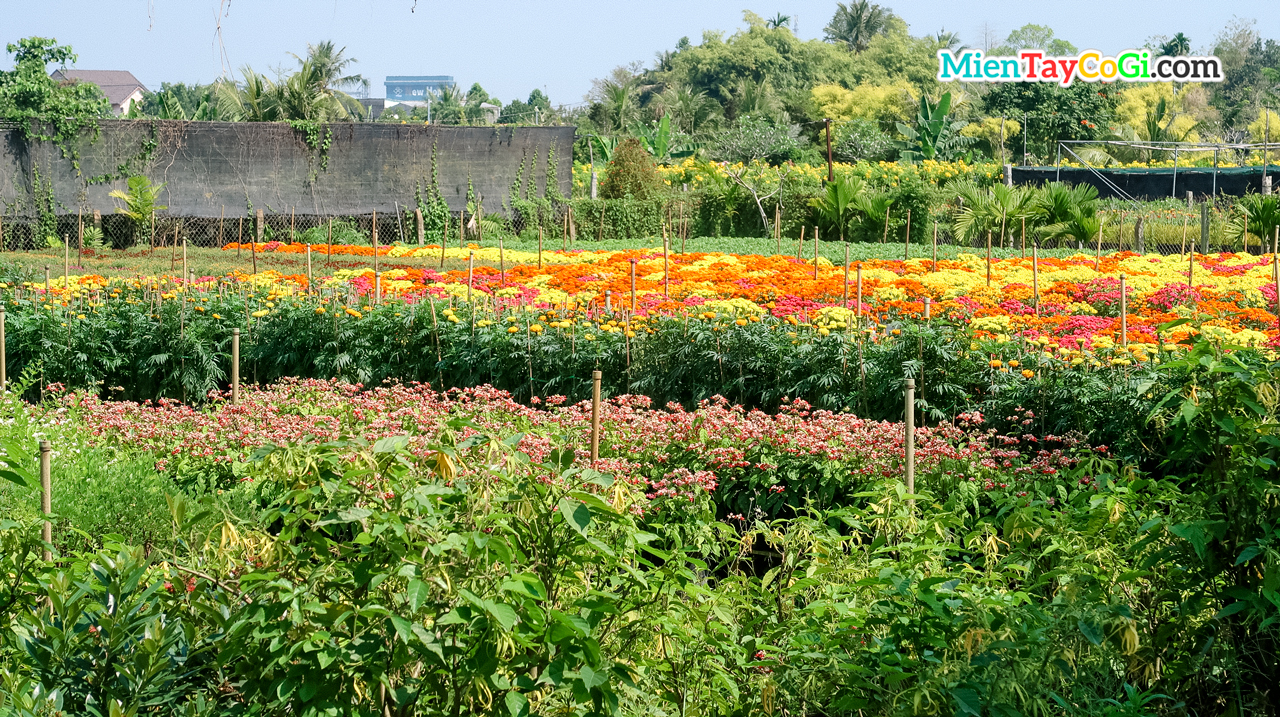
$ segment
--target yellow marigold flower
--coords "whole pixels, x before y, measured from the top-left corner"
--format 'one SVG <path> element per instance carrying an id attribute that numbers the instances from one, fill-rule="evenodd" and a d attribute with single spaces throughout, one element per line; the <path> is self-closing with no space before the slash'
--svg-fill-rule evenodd
<path id="1" fill-rule="evenodd" d="M 1026 378 L 1031 378 L 1034 376 L 1034 372 L 1028 369 L 1024 369 L 1021 373 Z"/>
<path id="2" fill-rule="evenodd" d="M 361 312 L 351 308 L 346 308 L 345 313 L 358 319 L 362 318 L 363 314 Z"/>
<path id="3" fill-rule="evenodd" d="M 251 315 L 256 318 L 260 318 L 269 314 L 271 311 L 263 309 L 265 310 L 259 310 L 252 313 Z"/>
<path id="4" fill-rule="evenodd" d="M 529 330 L 534 333 L 540 333 L 543 331 L 543 327 L 538 324 L 531 325 Z"/>
<path id="5" fill-rule="evenodd" d="M 1016 360 L 1010 360 L 1008 363 L 1009 367 L 1014 368 L 1018 367 L 1020 365 L 1018 361 Z"/>
<path id="6" fill-rule="evenodd" d="M 745 326 L 748 324 L 748 320 L 740 318 L 735 321 L 735 324 L 739 326 Z"/>
<path id="7" fill-rule="evenodd" d="M 991 360 L 988 365 L 993 368 L 999 368 L 1003 366 L 1002 361 L 998 360 Z"/>
<path id="8" fill-rule="evenodd" d="M 220 320 L 221 319 L 222 319 L 221 315 L 214 313 L 213 315 L 212 313 L 212 318 Z"/>
<path id="9" fill-rule="evenodd" d="M 507 330 L 508 333 L 514 333 L 518 332 L 518 327 L 516 326 L 509 326 Z"/>
<path id="10" fill-rule="evenodd" d="M 323 307 L 317 307 L 314 311 L 314 313 L 320 315 L 325 314 L 325 308 Z"/>

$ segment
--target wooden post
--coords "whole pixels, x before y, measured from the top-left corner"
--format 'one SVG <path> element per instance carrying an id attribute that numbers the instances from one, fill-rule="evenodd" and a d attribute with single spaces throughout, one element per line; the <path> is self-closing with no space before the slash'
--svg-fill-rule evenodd
<path id="1" fill-rule="evenodd" d="M 220 249 L 225 246 L 224 237 L 225 209 L 225 205 L 222 204 L 218 229 L 218 245 Z"/>
<path id="2" fill-rule="evenodd" d="M 848 302 L 849 276 L 849 266 L 850 262 L 849 255 L 849 247 L 848 242 L 845 242 L 844 272 L 843 293 L 842 304 L 846 309 Z"/>
<path id="3" fill-rule="evenodd" d="M 417 241 L 418 245 L 424 245 L 425 241 L 425 233 L 424 220 L 420 206 L 414 210 Z"/>
<path id="4" fill-rule="evenodd" d="M 1039 315 L 1038 273 L 1038 245 L 1033 243 L 1032 251 L 1033 265 L 1033 304 L 1036 315 Z"/>
<path id="5" fill-rule="evenodd" d="M 911 212 L 908 208 L 906 219 L 906 232 L 904 238 L 904 262 L 909 259 L 909 244 L 911 220 Z"/>
<path id="6" fill-rule="evenodd" d="M 1021 258 L 1025 259 L 1026 253 L 1026 217 L 1022 217 L 1021 221 L 1022 225 L 1021 240 Z"/>
<path id="7" fill-rule="evenodd" d="M 150 249 L 151 253 L 154 253 L 155 247 L 155 214 L 154 209 L 151 213 L 151 220 L 150 243 Z"/>
<path id="8" fill-rule="evenodd" d="M 374 304 L 377 305 L 381 303 L 381 276 L 380 272 L 375 272 L 375 287 Z"/>
<path id="9" fill-rule="evenodd" d="M 591 416 L 591 460 L 593 465 L 598 461 L 599 457 L 600 428 L 601 386 L 602 372 L 597 370 L 592 373 L 593 388 Z"/>
<path id="10" fill-rule="evenodd" d="M 474 260 L 474 250 L 469 253 L 467 273 L 467 300 L 469 307 L 472 302 L 473 282 Z"/>
<path id="11" fill-rule="evenodd" d="M 1097 238 L 1095 261 L 1095 271 L 1099 271 L 1101 247 L 1103 232 L 1103 225 L 1105 221 L 1105 217 L 1100 220 L 1100 226 Z M 1123 215 L 1121 221 L 1121 227 L 1123 222 Z"/>
<path id="12" fill-rule="evenodd" d="M 377 231 L 376 210 L 373 210 L 372 215 L 372 223 L 371 240 L 373 248 L 373 266 L 375 274 L 378 272 L 378 238 Z"/>
<path id="13" fill-rule="evenodd" d="M 1186 253 L 1186 246 L 1187 232 L 1189 220 L 1189 216 L 1184 216 L 1184 224 L 1182 234 L 1182 238 L 1180 251 L 1180 255 Z"/>
<path id="14" fill-rule="evenodd" d="M 241 246 L 243 242 L 243 215 L 238 220 L 237 247 L 237 262 L 241 257 Z"/>
<path id="15" fill-rule="evenodd" d="M 797 247 L 796 259 L 799 261 L 802 259 L 804 237 L 806 228 L 802 225 L 800 232 Z"/>
<path id="16" fill-rule="evenodd" d="M 312 252 L 311 244 L 309 242 L 306 246 L 307 285 L 307 291 L 310 293 L 313 287 Z"/>
<path id="17" fill-rule="evenodd" d="M 814 268 L 813 277 L 816 281 L 818 277 L 819 239 L 819 231 L 817 226 L 815 226 L 814 239 Z"/>
<path id="18" fill-rule="evenodd" d="M 989 288 L 991 284 L 991 276 L 992 272 L 991 268 L 992 240 L 991 232 L 988 230 L 986 250 L 986 284 Z"/>
<path id="19" fill-rule="evenodd" d="M 924 309 L 923 316 L 926 321 L 929 321 L 931 318 L 931 297 L 925 297 L 923 301 L 924 305 Z"/>
<path id="20" fill-rule="evenodd" d="M 1276 309 L 1277 317 L 1277 329 L 1280 329 L 1280 253 L 1273 253 L 1273 281 L 1278 288 L 1277 291 Z M 4 335 L 0 332 L 0 339 Z M 4 315 L 0 313 L 0 319 Z M 3 364 L 0 364 L 1 369 Z"/>
<path id="21" fill-rule="evenodd" d="M 1126 349 L 1128 345 L 1127 332 L 1127 302 L 1126 279 L 1124 274 L 1120 274 L 1119 278 L 1120 284 L 1120 309 L 1122 346 Z"/>
<path id="22" fill-rule="evenodd" d="M 290 243 L 296 243 L 296 223 L 295 208 L 291 206 L 290 227 Z"/>
<path id="23" fill-rule="evenodd" d="M 77 266 L 83 266 L 83 210 L 78 208 L 78 259 Z"/>
<path id="24" fill-rule="evenodd" d="M 498 238 L 499 259 L 500 265 L 500 285 L 505 285 L 505 263 L 504 244 L 502 235 L 500 234 Z"/>
<path id="25" fill-rule="evenodd" d="M 64 291 L 69 289 L 69 238 L 64 234 Z"/>
<path id="26" fill-rule="evenodd" d="M 171 272 L 175 270 L 176 266 L 177 252 L 177 246 L 179 238 L 179 234 L 181 226 L 181 222 L 176 222 L 174 230 L 174 238 L 171 244 Z"/>
<path id="27" fill-rule="evenodd" d="M 543 269 L 543 241 L 544 233 L 543 228 L 540 224 L 539 228 L 538 241 L 538 268 Z"/>
<path id="28" fill-rule="evenodd" d="M 861 326 L 863 295 L 863 290 L 861 262 L 856 268 L 856 281 L 857 305 L 856 309 L 857 327 L 860 331 Z"/>
<path id="29" fill-rule="evenodd" d="M 252 269 L 252 273 L 256 275 L 258 272 L 256 258 L 256 246 L 258 242 L 251 242 L 251 251 Z M 261 216 L 261 212 L 259 212 L 259 216 Z M 258 225 L 261 227 L 261 224 Z"/>
<path id="30" fill-rule="evenodd" d="M 937 247 L 938 225 L 937 219 L 935 221 L 932 242 L 932 270 L 935 274 L 937 271 Z"/>
<path id="31" fill-rule="evenodd" d="M 182 275 L 185 283 L 188 276 L 188 267 L 187 238 L 183 236 L 182 247 L 183 250 L 182 255 L 182 267 L 183 265 Z"/>
<path id="32" fill-rule="evenodd" d="M 887 236 L 889 224 L 890 212 L 886 206 L 886 215 L 884 228 L 884 232 L 882 236 L 882 243 L 887 242 Z"/>
<path id="33" fill-rule="evenodd" d="M 907 493 L 914 494 L 915 490 L 915 475 L 914 424 L 914 405 L 915 383 L 914 379 L 906 378 L 905 384 L 904 419 L 905 445 L 905 468 Z"/>
<path id="34" fill-rule="evenodd" d="M 52 514 L 51 495 L 51 470 L 50 466 L 51 452 L 51 443 L 47 440 L 40 440 L 39 445 L 39 460 L 41 487 L 41 509 L 45 517 L 42 529 L 42 539 L 45 544 L 43 552 L 43 559 L 46 563 L 52 560 L 51 544 L 52 540 L 52 524 L 48 517 Z"/>
<path id="35" fill-rule="evenodd" d="M 459 213 L 459 248 L 465 248 L 465 225 L 464 221 L 465 217 L 465 209 Z"/>
<path id="36" fill-rule="evenodd" d="M 630 259 L 630 281 L 631 303 L 631 313 L 635 314 L 637 306 L 636 277 L 636 273 L 637 259 Z"/>
<path id="37" fill-rule="evenodd" d="M 263 210 L 259 209 L 256 212 L 255 243 L 262 243 L 264 238 L 265 226 L 265 219 Z"/>
<path id="38" fill-rule="evenodd" d="M 240 374 L 239 370 L 240 358 L 240 329 L 234 328 L 232 332 L 232 355 L 231 378 L 231 399 L 233 404 L 238 402 L 239 394 Z"/>
<path id="39" fill-rule="evenodd" d="M 669 289 L 669 264 L 670 238 L 664 226 L 663 235 L 663 248 L 664 270 L 663 274 L 664 290 L 664 298 L 668 300 L 670 296 Z"/>
<path id="40" fill-rule="evenodd" d="M 774 231 L 777 247 L 776 254 L 781 255 L 781 238 L 780 215 L 780 203 L 775 205 L 775 220 Z"/>
<path id="41" fill-rule="evenodd" d="M 0 303 L 0 393 L 7 391 L 7 356 L 5 330 L 6 322 L 5 307 Z"/>

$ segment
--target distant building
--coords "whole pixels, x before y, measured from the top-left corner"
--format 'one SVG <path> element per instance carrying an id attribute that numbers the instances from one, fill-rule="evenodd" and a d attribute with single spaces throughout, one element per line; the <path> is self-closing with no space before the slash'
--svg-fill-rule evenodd
<path id="1" fill-rule="evenodd" d="M 76 81 L 94 84 L 98 86 L 111 104 L 113 114 L 120 115 L 127 113 L 135 102 L 140 102 L 146 89 L 129 71 L 115 71 L 64 69 L 58 69 L 51 74 L 52 79 L 59 81 Z"/>
<path id="2" fill-rule="evenodd" d="M 388 107 L 398 104 L 407 104 L 415 106 L 425 103 L 428 92 L 437 93 L 447 87 L 453 87 L 455 84 L 453 76 L 386 76 L 385 81 L 385 97 Z"/>

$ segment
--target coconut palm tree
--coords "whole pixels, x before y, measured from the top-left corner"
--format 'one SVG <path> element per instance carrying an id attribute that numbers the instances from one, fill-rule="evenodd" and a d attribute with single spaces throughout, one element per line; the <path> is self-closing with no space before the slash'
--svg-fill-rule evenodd
<path id="1" fill-rule="evenodd" d="M 829 42 L 842 43 L 853 52 L 858 53 L 866 49 L 873 37 L 887 32 L 891 12 L 881 6 L 872 4 L 867 0 L 858 0 L 849 4 L 837 3 L 837 9 L 832 19 L 824 29 L 825 39 Z"/>
<path id="2" fill-rule="evenodd" d="M 668 87 L 655 98 L 655 108 L 665 116 L 670 116 L 672 123 L 676 129 L 692 136 L 714 119 L 719 105 L 709 98 L 705 92 L 695 90 L 687 85 L 676 85 Z"/>
<path id="3" fill-rule="evenodd" d="M 359 61 L 345 56 L 345 48 L 337 49 L 333 41 L 324 41 L 314 45 L 309 44 L 306 59 L 293 55 L 298 60 L 300 67 L 305 62 L 310 62 L 316 79 L 322 89 L 329 91 L 353 89 L 368 90 L 371 82 L 360 74 L 343 75 L 351 65 Z"/>
<path id="4" fill-rule="evenodd" d="M 1190 54 L 1191 45 L 1190 40 L 1186 37 L 1184 33 L 1180 32 L 1162 44 L 1159 50 L 1161 55 L 1170 56 L 1181 56 Z"/>
<path id="5" fill-rule="evenodd" d="M 783 27 L 788 27 L 791 21 L 791 16 L 781 13 L 777 13 L 775 16 L 766 20 L 766 26 L 772 29 L 777 29 Z"/>

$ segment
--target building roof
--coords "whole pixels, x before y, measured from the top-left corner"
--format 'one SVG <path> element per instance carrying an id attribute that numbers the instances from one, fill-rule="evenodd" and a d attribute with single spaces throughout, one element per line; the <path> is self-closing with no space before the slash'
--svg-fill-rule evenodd
<path id="1" fill-rule="evenodd" d="M 53 79 L 62 80 L 67 79 L 90 83 L 97 85 L 108 99 L 113 106 L 120 106 L 130 95 L 139 90 L 145 90 L 145 86 L 128 71 L 85 70 L 73 69 L 59 69 L 52 73 Z"/>

